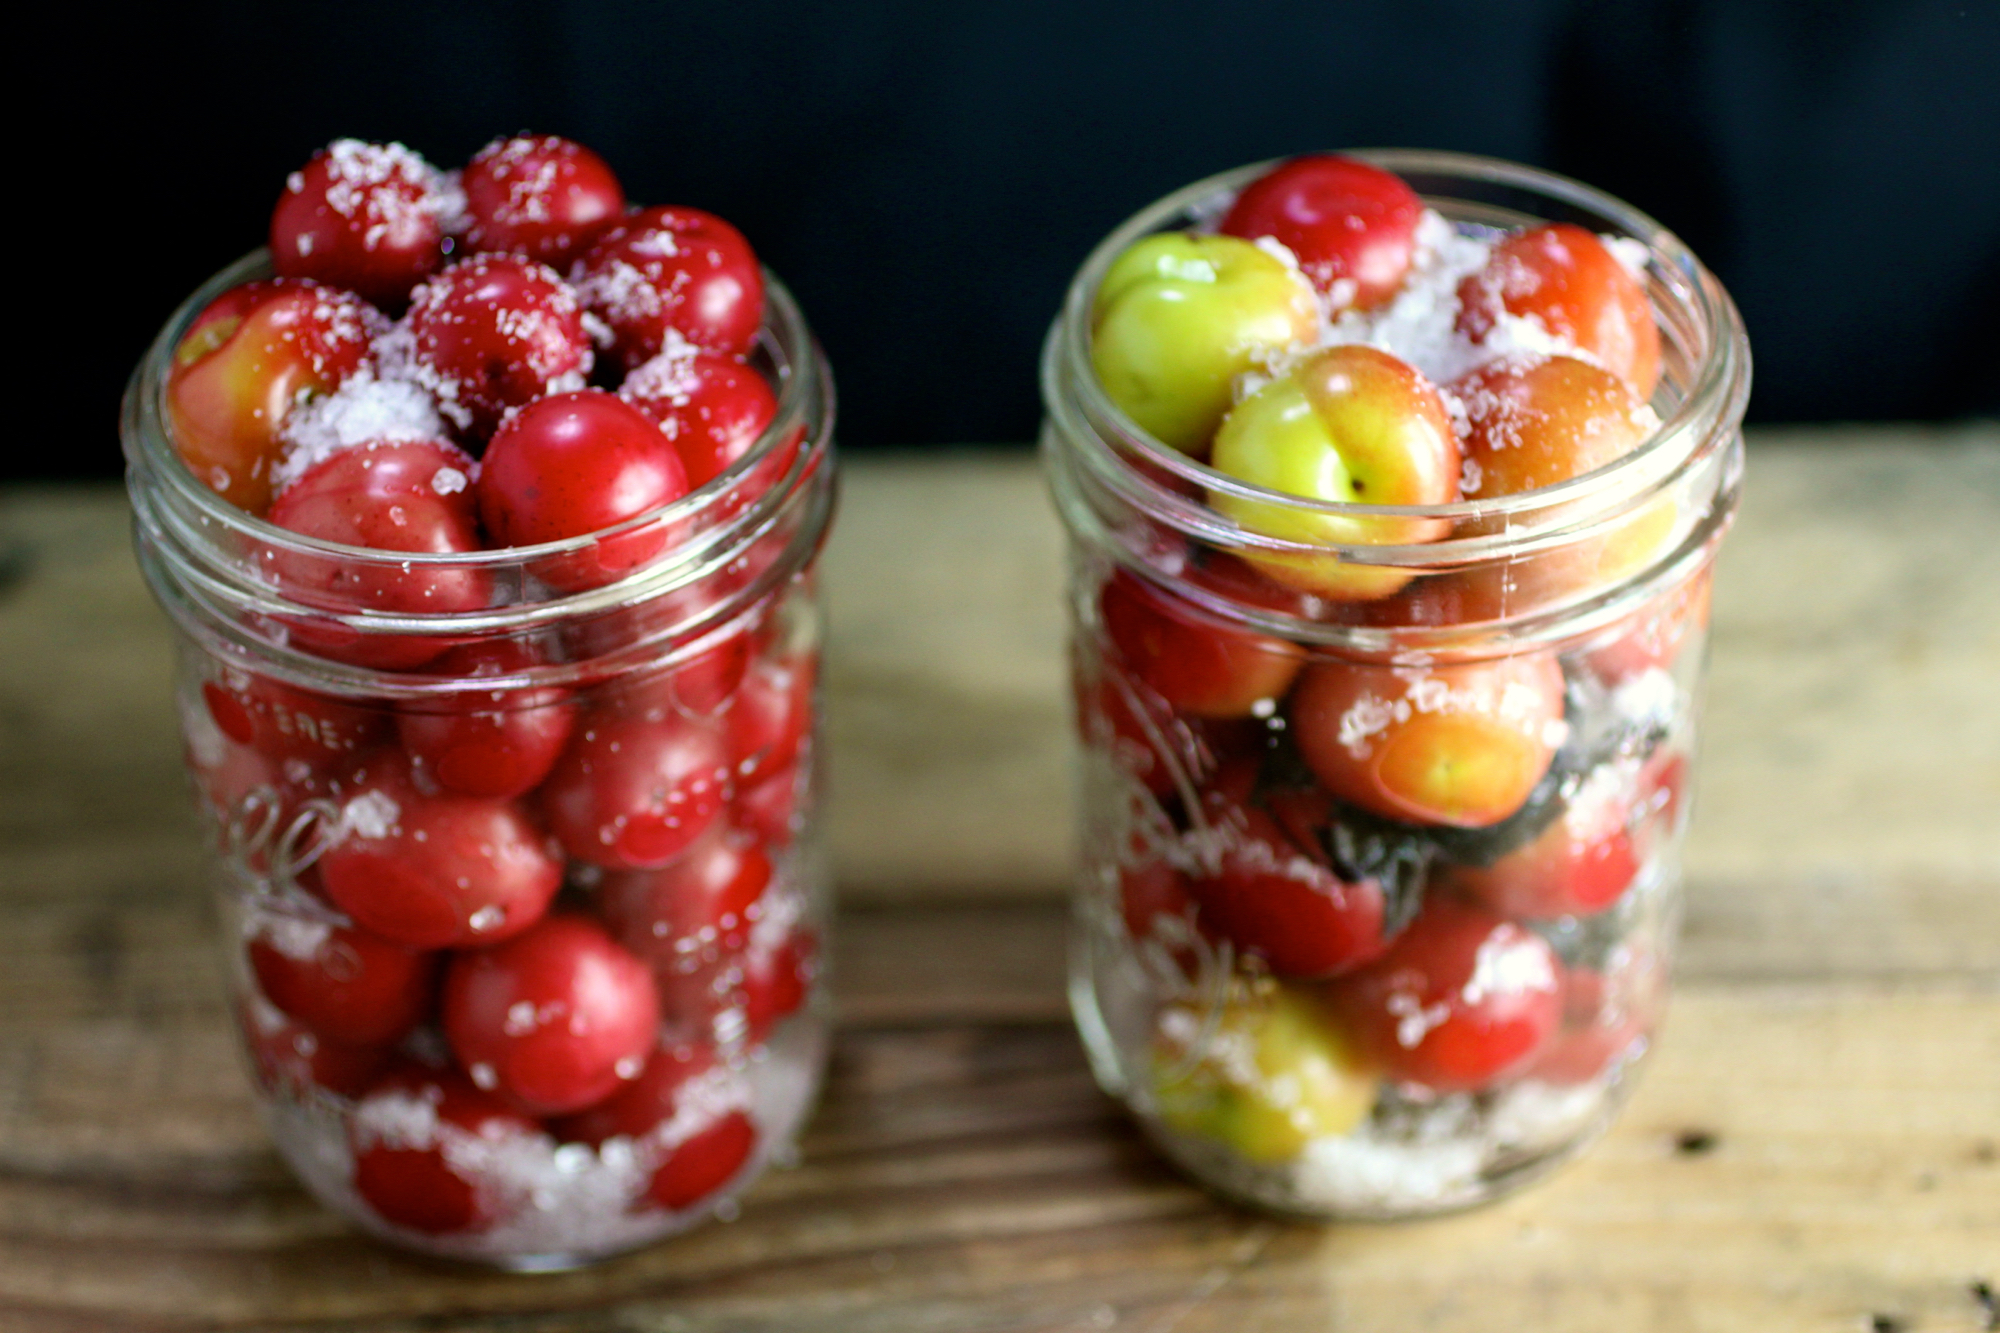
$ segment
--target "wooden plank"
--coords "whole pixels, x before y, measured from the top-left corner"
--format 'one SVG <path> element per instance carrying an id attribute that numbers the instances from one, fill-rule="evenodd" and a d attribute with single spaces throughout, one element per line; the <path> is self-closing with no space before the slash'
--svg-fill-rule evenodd
<path id="1" fill-rule="evenodd" d="M 1988 426 L 1926 438 L 1882 432 L 1759 441 L 1744 511 L 1719 580 L 1701 810 L 1690 845 L 1689 971 L 1736 976 L 2000 971 L 2000 715 L 1987 684 L 2000 672 L 2000 547 L 1981 536 L 2000 527 L 2000 433 Z M 854 902 L 1060 894 L 1072 825 L 1060 658 L 1059 538 L 1028 459 L 1004 456 L 853 461 L 843 520 L 827 558 L 834 625 L 828 710 L 835 783 L 831 828 L 843 891 Z M 39 488 L 0 494 L 0 564 L 17 572 L 0 601 L 0 893 L 65 897 L 111 884 L 138 900 L 196 886 L 167 682 L 168 642 L 129 557 L 117 495 L 100 488 Z"/>
<path id="2" fill-rule="evenodd" d="M 2000 429 L 1812 434 L 1757 442 L 1745 510 L 1718 586 L 1713 676 L 1681 993 L 1657 1065 L 1598 1152 L 1547 1186 L 1487 1212 L 1400 1228 L 1293 1228 L 1216 1205 L 1166 1170 L 1092 1086 L 1063 1018 L 1061 941 L 1070 820 L 1057 532 L 1025 456 L 856 460 L 827 570 L 835 637 L 829 671 L 836 858 L 847 902 L 834 947 L 841 1026 L 831 1086 L 796 1169 L 774 1173 L 747 1198 L 743 1219 L 586 1273 L 521 1280 L 407 1260 L 355 1235 L 292 1186 L 258 1129 L 229 1039 L 167 687 L 168 638 L 129 561 L 121 500 L 100 487 L 0 491 L 0 1327 L 43 1329 L 857 1329 L 1051 1329 L 1866 1328 L 1876 1314 L 1916 1330 L 1979 1328 L 1971 1282 L 2000 1283 L 2000 820 L 2000 709 L 1989 689 L 2000 661 Z M 1673 1150 L 1691 1128 L 1713 1137 L 1706 1155 Z"/>
<path id="3" fill-rule="evenodd" d="M 2000 713 L 1989 690 L 2000 669 L 2000 429 L 1990 425 L 1925 432 L 1907 428 L 1763 435 L 1754 442 L 1744 504 L 1717 581 L 1701 807 L 1688 855 L 1696 933 L 1748 937 L 1745 903 L 1771 903 L 1784 920 L 1823 916 L 1817 904 L 1856 897 L 1878 880 L 1917 899 L 1905 930 L 1980 914 L 2000 876 Z M 868 896 L 1061 892 L 1070 787 L 1061 686 L 1060 537 L 1026 459 L 955 468 L 947 487 L 931 459 L 857 461 L 842 526 L 826 557 L 835 625 L 858 631 L 835 638 L 829 674 L 839 793 L 832 827 L 845 883 Z M 1946 929 L 1910 941 L 1912 966 L 2000 966 L 2000 955 L 1966 937 L 2000 942 L 2000 932 Z M 1788 970 L 1809 969 L 1830 943 L 1817 928 L 1801 936 Z"/>
<path id="4" fill-rule="evenodd" d="M 2000 894 L 2000 558 L 2000 427 L 1922 433 L 1857 432 L 1851 439 L 1811 432 L 1763 438 L 1752 452 L 1741 519 L 1724 550 L 1715 584 L 1713 644 L 1697 811 L 1688 849 L 1690 953 L 1717 970 L 1760 976 L 1962 969 L 2000 975 L 2000 933 L 1989 915 Z"/>
<path id="5" fill-rule="evenodd" d="M 1057 1024 L 845 1030 L 824 1107 L 806 1137 L 801 1165 L 776 1173 L 748 1196 L 740 1219 L 580 1274 L 518 1279 L 404 1259 L 349 1232 L 291 1185 L 259 1138 L 218 1021 L 155 1026 L 133 1018 L 71 1024 L 0 1044 L 0 1315 L 20 1327 L 338 1329 L 381 1333 L 443 1318 L 455 1329 L 903 1330 L 1088 1328 L 1701 1330 L 1858 1329 L 1876 1312 L 1925 1330 L 1977 1328 L 1969 1283 L 2000 1279 L 2000 1022 L 1990 989 L 1696 985 L 1681 997 L 1656 1062 L 1621 1122 L 1591 1156 L 1551 1182 L 1490 1210 L 1403 1227 L 1282 1226 L 1211 1202 L 1163 1168 L 1091 1084 L 1072 1038 Z M 1697 1155 L 1676 1146 L 1697 1128 L 1713 1145 Z"/>
<path id="6" fill-rule="evenodd" d="M 952 896 L 1055 896 L 1067 891 L 1074 823 L 1065 638 L 1063 540 L 1033 457 L 1023 452 L 851 459 L 834 536 L 824 556 L 831 631 L 827 663 L 832 849 L 846 893 L 875 902 Z"/>
<path id="7" fill-rule="evenodd" d="M 94 847 L 179 835 L 188 823 L 170 689 L 171 649 L 164 618 L 154 607 L 132 559 L 123 495 L 106 487 L 50 487 L 0 489 L 0 653 L 0 853 Z M 0 884 L 15 880 L 11 865 Z"/>
<path id="8" fill-rule="evenodd" d="M 1175 1333 L 1230 1329 L 1454 1330 L 1528 1328 L 1556 1333 L 1621 1328 L 1756 1333 L 1777 1329 L 1867 1330 L 1878 1314 L 1900 1329 L 1973 1331 L 1983 1326 L 1971 1286 L 2000 1268 L 2000 1166 L 2000 1024 L 1991 993 L 1696 986 L 1679 998 L 1655 1066 L 1617 1127 L 1587 1158 L 1540 1190 L 1446 1224 L 1286 1235 L 1252 1270 L 1214 1296 Z M 1701 1154 L 1679 1148 L 1696 1129 L 1713 1143 Z"/>
<path id="9" fill-rule="evenodd" d="M 143 890 L 0 898 L 0 1033 L 40 1032 L 78 1023 L 129 1018 L 164 1026 L 213 1017 L 225 1008 L 219 946 L 207 896 L 198 891 L 156 895 Z M 834 939 L 834 991 L 843 1022 L 853 1025 L 1001 1023 L 1062 1020 L 1067 1013 L 1064 988 L 1066 911 L 1060 903 L 1034 902 L 846 909 Z"/>
<path id="10" fill-rule="evenodd" d="M 1699 809 L 1689 844 L 1688 972 L 1698 975 L 2000 974 L 2000 708 L 1990 686 L 2000 675 L 2000 430 L 1990 425 L 1932 432 L 1872 430 L 1765 435 L 1754 443 L 1744 506 L 1718 574 Z M 1060 894 L 1072 799 L 1061 691 L 1060 538 L 1026 461 L 963 470 L 935 511 L 925 504 L 936 463 L 865 460 L 855 468 L 848 519 L 827 557 L 835 623 L 866 631 L 834 639 L 830 670 L 836 792 L 832 829 L 845 891 L 875 901 L 950 894 Z M 997 545 L 1005 591 L 985 580 Z M 992 536 L 1000 513 L 1011 517 L 1011 537 Z M 1024 598 L 1016 582 L 1037 579 L 1044 591 Z M 1027 686 L 1041 692 L 1037 722 Z"/>
<path id="11" fill-rule="evenodd" d="M 1989 426 L 1923 437 L 1883 431 L 1759 441 L 1744 510 L 1718 582 L 1701 806 L 1689 849 L 1691 965 L 1736 974 L 2000 970 L 2000 712 L 1987 687 L 2000 668 L 2000 478 L 2000 430 Z M 1060 540 L 1031 460 L 1021 455 L 854 459 L 839 527 L 826 559 L 832 623 L 828 710 L 834 786 L 830 828 L 842 890 L 851 901 L 1059 896 L 1065 888 L 1073 821 L 1061 649 Z M 187 825 L 166 683 L 168 647 L 124 545 L 122 504 L 102 488 L 17 489 L 0 495 L 0 544 L 29 569 L 0 599 L 0 886 L 34 881 L 54 893 L 110 877 L 132 885 L 185 875 L 185 861 L 167 854 Z"/>

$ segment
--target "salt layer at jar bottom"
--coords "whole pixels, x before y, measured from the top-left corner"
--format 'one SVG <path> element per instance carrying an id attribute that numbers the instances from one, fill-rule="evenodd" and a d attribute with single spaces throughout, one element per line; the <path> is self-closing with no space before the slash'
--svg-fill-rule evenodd
<path id="1" fill-rule="evenodd" d="M 1302 807 L 1287 781 L 1296 764 L 1281 720 L 1214 727 L 1157 713 L 1089 626 L 1108 573 L 1088 560 L 1080 566 L 1078 677 L 1084 760 L 1084 851 L 1072 936 L 1071 1003 L 1100 1084 L 1125 1100 L 1166 1155 L 1217 1190 L 1280 1212 L 1382 1220 L 1448 1211 L 1489 1201 L 1578 1153 L 1606 1128 L 1634 1084 L 1660 1017 L 1681 910 L 1679 864 L 1703 645 L 1695 613 L 1705 607 L 1706 569 L 1635 617 L 1561 652 L 1565 737 L 1527 809 L 1490 831 L 1398 825 L 1321 799 Z M 1278 836 L 1268 810 L 1307 846 L 1372 866 L 1387 902 L 1389 934 L 1454 913 L 1528 947 L 1495 954 L 1491 977 L 1475 970 L 1465 989 L 1551 991 L 1531 1044 L 1458 1087 L 1428 1087 L 1377 1064 L 1384 1047 L 1413 1046 L 1446 1017 L 1387 999 L 1391 1032 L 1366 1050 L 1369 965 L 1317 979 L 1275 974 L 1264 954 L 1284 956 L 1261 921 L 1231 913 L 1231 875 Z M 1547 831 L 1582 810 L 1609 812 L 1605 866 L 1561 869 L 1525 862 L 1541 875 L 1596 875 L 1606 900 L 1574 913 L 1546 914 L 1518 895 L 1578 892 L 1574 884 L 1501 881 L 1481 861 L 1514 868 Z M 1302 860 L 1263 867 L 1254 889 L 1270 896 L 1290 873 L 1320 885 L 1325 872 Z M 1671 618 L 1675 653 L 1663 659 L 1633 661 L 1632 636 L 1657 647 L 1659 619 Z M 1254 795 L 1229 794 L 1231 769 L 1258 773 Z"/>
<path id="2" fill-rule="evenodd" d="M 685 1209 L 665 1210 L 641 1206 L 651 1162 L 648 1145 L 613 1138 L 598 1146 L 558 1142 L 544 1133 L 491 1141 L 426 1124 L 420 1110 L 413 1118 L 381 1117 L 381 1132 L 417 1149 L 439 1144 L 449 1161 L 491 1193 L 491 1205 L 503 1220 L 477 1235 L 435 1236 L 382 1221 L 354 1191 L 356 1107 L 322 1092 L 260 1099 L 263 1121 L 287 1163 L 317 1197 L 370 1231 L 405 1248 L 520 1271 L 554 1271 L 576 1267 L 654 1243 L 713 1219 L 734 1220 L 738 1196 L 768 1168 L 796 1162 L 796 1138 L 815 1102 L 829 1049 L 829 1028 L 822 1016 L 808 1013 L 784 1021 L 741 1068 L 729 1069 L 697 1107 L 695 1123 L 667 1127 L 662 1144 L 670 1148 L 729 1111 L 743 1111 L 755 1127 L 757 1147 L 722 1188 Z"/>

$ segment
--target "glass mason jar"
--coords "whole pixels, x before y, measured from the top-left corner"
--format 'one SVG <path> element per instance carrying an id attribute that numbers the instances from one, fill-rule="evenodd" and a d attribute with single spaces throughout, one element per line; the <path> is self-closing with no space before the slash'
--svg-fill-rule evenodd
<path id="1" fill-rule="evenodd" d="M 1281 1211 L 1327 1218 L 1395 1219 L 1491 1200 L 1577 1152 L 1604 1129 L 1632 1084 L 1662 1010 L 1681 908 L 1679 868 L 1698 715 L 1711 561 L 1737 504 L 1750 359 L 1740 319 L 1722 288 L 1675 237 L 1629 206 L 1577 183 L 1518 165 L 1451 154 L 1402 151 L 1357 154 L 1400 177 L 1461 237 L 1487 238 L 1552 220 L 1627 239 L 1660 335 L 1662 371 L 1642 442 L 1608 465 L 1546 488 L 1446 504 L 1386 506 L 1311 501 L 1234 479 L 1151 437 L 1113 404 L 1092 368 L 1094 299 L 1114 259 L 1143 236 L 1212 229 L 1239 190 L 1275 164 L 1247 167 L 1195 184 L 1146 208 L 1111 234 L 1079 271 L 1044 349 L 1044 455 L 1071 540 L 1072 655 L 1083 760 L 1081 856 L 1072 935 L 1071 1005 L 1097 1077 L 1176 1163 L 1223 1194 Z"/>
<path id="2" fill-rule="evenodd" d="M 162 404 L 172 355 L 197 313 L 227 288 L 269 273 L 261 251 L 214 278 L 171 319 L 135 374 L 121 420 L 139 563 L 176 630 L 186 763 L 210 839 L 235 1010 L 263 1118 L 291 1167 L 324 1202 L 379 1236 L 415 1250 L 521 1269 L 565 1267 L 636 1247 L 724 1212 L 770 1161 L 788 1155 L 820 1081 L 828 1041 L 821 947 L 830 904 L 818 808 L 816 687 L 821 616 L 813 572 L 835 501 L 832 382 L 794 300 L 773 278 L 752 362 L 777 389 L 777 417 L 743 460 L 680 500 L 604 531 L 532 547 L 433 556 L 366 549 L 305 538 L 236 509 L 192 475 L 174 450 Z M 451 612 L 390 614 L 370 606 L 383 586 L 451 589 Z"/>

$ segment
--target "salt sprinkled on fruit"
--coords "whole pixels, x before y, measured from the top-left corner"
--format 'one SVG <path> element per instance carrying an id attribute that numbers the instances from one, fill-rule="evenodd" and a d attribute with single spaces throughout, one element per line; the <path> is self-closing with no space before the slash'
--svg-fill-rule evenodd
<path id="1" fill-rule="evenodd" d="M 764 303 L 762 276 L 754 253 L 741 233 L 723 219 L 694 208 L 665 206 L 630 214 L 602 234 L 578 265 L 576 282 L 585 304 L 613 330 L 615 353 L 628 370 L 658 354 L 670 328 L 698 346 L 733 356 L 748 352 L 761 323 Z"/>
<path id="2" fill-rule="evenodd" d="M 378 1093 L 361 1102 L 353 1121 L 356 1137 L 363 1144 L 379 1142 L 395 1148 L 428 1148 L 437 1142 L 439 1127 L 437 1111 L 442 1095 L 435 1086 L 421 1086 L 415 1089 L 398 1087 Z"/>
<path id="3" fill-rule="evenodd" d="M 1180 538 L 1175 522 L 1091 574 L 1096 616 L 1081 616 L 1079 699 L 1086 741 L 1118 778 L 1090 878 L 1118 892 L 1110 966 L 1093 976 L 1124 1074 L 1152 1090 L 1126 1096 L 1198 1174 L 1234 1192 L 1308 1210 L 1428 1211 L 1487 1198 L 1498 1174 L 1571 1144 L 1605 1113 L 1611 1088 L 1644 1048 L 1653 1017 L 1585 1001 L 1588 977 L 1606 986 L 1606 946 L 1629 947 L 1659 924 L 1613 906 L 1668 892 L 1656 853 L 1682 782 L 1688 696 L 1670 644 L 1635 617 L 1558 642 L 1477 637 L 1478 651 L 1458 655 L 1399 629 L 1476 627 L 1618 586 L 1688 525 L 1680 496 L 1489 569 L 1442 558 L 1414 581 L 1398 558 L 1314 560 L 1300 546 L 1392 546 L 1512 533 L 1486 514 L 1398 529 L 1395 508 L 1526 495 L 1608 467 L 1654 437 L 1659 328 L 1645 290 L 1650 247 L 1565 224 L 1494 227 L 1421 209 L 1405 183 L 1349 158 L 1293 158 L 1186 211 L 1194 226 L 1141 237 L 1105 266 L 1090 313 L 1089 362 L 1106 397 L 1151 436 L 1231 479 L 1344 509 L 1296 513 L 1204 478 L 1163 487 L 1287 548 Z M 1262 610 L 1391 631 L 1351 662 L 1257 620 Z M 1322 957 L 1347 927 L 1325 910 L 1333 876 L 1386 897 L 1359 956 Z M 1341 1118 L 1312 1079 L 1350 1041 L 1363 1069 Z M 1225 261 L 1310 281 L 1316 303 L 1291 327 L 1288 284 L 1232 282 Z M 1157 575 L 1164 606 L 1134 611 L 1132 562 Z M 1085 451 L 1112 433 L 1091 420 L 1057 443 Z M 1234 1006 L 1260 994 L 1290 1026 Z M 1117 1029 L 1151 1020 L 1148 1052 Z M 1254 358 L 1225 358 L 1267 325 Z M 1296 1037 L 1324 1027 L 1326 1050 Z M 1678 602 L 1666 622 L 1693 628 Z"/>
<path id="4" fill-rule="evenodd" d="M 1464 278 L 1485 266 L 1491 247 L 1487 241 L 1461 234 L 1435 211 L 1425 210 L 1417 223 L 1415 252 L 1403 286 L 1387 305 L 1373 311 L 1343 311 L 1333 318 L 1323 344 L 1363 343 L 1400 357 L 1437 384 L 1453 380 L 1489 355 L 1454 330 L 1458 311 L 1457 288 Z"/>
<path id="5" fill-rule="evenodd" d="M 668 328 L 661 352 L 632 370 L 620 386 L 620 396 L 628 400 L 647 399 L 662 401 L 678 407 L 686 406 L 690 395 L 700 386 L 694 367 L 701 350 L 674 330 Z"/>
<path id="6" fill-rule="evenodd" d="M 350 138 L 334 140 L 327 148 L 326 205 L 343 217 L 353 217 L 373 208 L 369 238 L 371 248 L 399 238 L 398 232 L 415 224 L 416 217 L 434 202 L 439 179 L 433 167 L 401 143 L 373 144 Z M 403 196 L 375 197 L 374 187 L 394 183 L 426 191 L 422 202 L 413 207 Z M 296 175 L 289 184 L 295 192 L 304 186 Z"/>
<path id="7" fill-rule="evenodd" d="M 1605 247 L 1624 269 L 1643 284 L 1648 277 L 1649 250 L 1645 243 L 1635 238 L 1604 235 L 1599 238 Z"/>
<path id="8" fill-rule="evenodd" d="M 340 450 L 375 441 L 407 441 L 446 438 L 447 428 L 429 394 L 417 383 L 403 379 L 381 379 L 364 368 L 333 393 L 305 403 L 289 414 L 280 433 L 287 449 L 274 471 L 275 488 L 280 491 Z"/>
<path id="9" fill-rule="evenodd" d="M 592 345 L 582 326 L 579 297 L 549 266 L 510 255 L 478 255 L 454 264 L 416 289 L 407 321 L 420 380 L 438 391 L 441 410 L 462 428 L 488 434 L 508 409 L 520 407 L 547 395 L 581 389 L 595 359 Z"/>
<path id="10" fill-rule="evenodd" d="M 463 183 L 463 173 L 459 170 L 439 172 L 436 208 L 441 226 L 448 240 L 445 247 L 448 253 L 459 248 L 458 238 L 464 238 L 472 227 L 472 220 Z"/>
<path id="11" fill-rule="evenodd" d="M 292 174 L 271 218 L 270 241 L 274 266 L 282 276 L 312 278 L 358 292 L 378 304 L 399 305 L 416 282 L 439 267 L 445 257 L 443 217 L 450 203 L 441 174 L 421 157 L 401 144 L 376 144 L 341 138 L 316 154 L 304 168 Z"/>
<path id="12" fill-rule="evenodd" d="M 762 277 L 754 251 L 727 222 L 690 208 L 627 213 L 622 188 L 597 156 L 565 139 L 524 135 L 493 141 L 460 172 L 440 172 L 403 145 L 337 139 L 291 176 L 270 218 L 275 278 L 238 285 L 188 321 L 169 363 L 167 435 L 185 467 L 245 512 L 315 541 L 385 553 L 366 560 L 308 544 L 266 543 L 258 569 L 298 608 L 278 629 L 290 648 L 370 671 L 417 671 L 458 684 L 386 708 L 220 664 L 183 700 L 191 766 L 257 896 L 239 903 L 239 1014 L 276 1138 L 316 1194 L 405 1243 L 465 1258 L 597 1257 L 728 1210 L 728 1195 L 786 1144 L 812 1091 L 817 1034 L 789 1018 L 809 1001 L 822 950 L 805 917 L 810 874 L 791 853 L 811 712 L 812 634 L 764 609 L 674 676 L 672 709 L 628 709 L 617 686 L 523 686 L 516 674 L 572 658 L 557 632 L 503 647 L 352 617 L 467 612 L 512 601 L 481 563 L 420 558 L 592 536 L 532 567 L 536 590 L 596 588 L 670 552 L 688 534 L 665 522 L 601 531 L 669 504 L 760 442 L 776 408 L 770 380 L 747 359 L 763 325 Z M 585 890 L 552 915 L 558 892 L 605 879 L 604 866 L 678 867 L 702 838 L 749 865 L 646 957 L 604 930 L 602 892 Z M 599 1115 L 613 1092 L 637 1110 L 607 1139 L 548 1116 Z M 684 958 L 716 974 L 704 995 L 670 967 Z M 588 309 L 565 275 L 589 279 L 610 308 Z M 750 468 L 733 483 L 748 503 L 770 483 Z M 779 476 L 802 447 L 803 427 L 772 458 Z M 586 390 L 600 346 L 619 364 Z"/>
<path id="13" fill-rule="evenodd" d="M 1599 357 L 1570 338 L 1551 331 L 1538 317 L 1497 310 L 1479 341 L 1473 341 L 1462 326 L 1461 284 L 1486 268 L 1494 250 L 1494 241 L 1463 234 L 1434 210 L 1425 210 L 1416 225 L 1414 255 L 1404 283 L 1387 305 L 1365 310 L 1346 309 L 1337 291 L 1322 300 L 1329 320 L 1321 338 L 1312 346 L 1273 364 L 1273 372 L 1279 374 L 1312 352 L 1333 345 L 1360 343 L 1386 351 L 1415 367 L 1437 386 L 1449 383 L 1490 362 L 1510 358 L 1541 358 L 1562 355 L 1600 364 Z M 1622 264 L 1644 263 L 1644 243 L 1628 240 L 1621 248 L 1609 237 L 1601 239 Z M 1447 409 L 1458 419 L 1456 404 L 1446 398 Z"/>
<path id="14" fill-rule="evenodd" d="M 1552 954 L 1545 950 L 1519 947 L 1520 933 L 1516 927 L 1503 926 L 1479 944 L 1476 952 L 1473 973 L 1459 992 L 1467 1005 L 1477 1005 L 1490 997 L 1503 997 L 1530 991 L 1554 992 L 1559 986 Z"/>
<path id="15" fill-rule="evenodd" d="M 364 793 L 346 803 L 341 813 L 341 837 L 350 832 L 369 839 L 386 838 L 397 830 L 400 811 L 397 801 L 386 792 L 377 790 Z"/>
<path id="16" fill-rule="evenodd" d="M 264 941 L 288 959 L 309 960 L 316 956 L 332 935 L 333 927 L 329 922 L 308 919 L 288 913 L 253 911 L 245 915 L 242 925 L 243 938 Z"/>

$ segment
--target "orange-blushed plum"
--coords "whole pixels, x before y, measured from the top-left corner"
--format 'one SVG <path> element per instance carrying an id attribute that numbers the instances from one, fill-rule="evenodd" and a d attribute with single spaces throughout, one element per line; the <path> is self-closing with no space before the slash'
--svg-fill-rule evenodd
<path id="1" fill-rule="evenodd" d="M 1660 339 L 1643 286 L 1593 233 L 1569 223 L 1550 223 L 1512 234 L 1495 246 L 1484 267 L 1460 282 L 1458 330 L 1477 343 L 1485 341 L 1504 314 L 1530 319 L 1554 336 L 1564 339 L 1625 380 L 1641 399 L 1649 398 L 1660 377 Z"/>
<path id="2" fill-rule="evenodd" d="M 1384 817 L 1457 827 L 1485 827 L 1499 822 L 1520 809 L 1549 766 L 1565 735 L 1563 672 L 1553 652 L 1529 652 L 1498 660 L 1406 667 L 1324 661 L 1304 670 L 1289 700 L 1289 719 L 1298 751 L 1329 793 Z"/>

